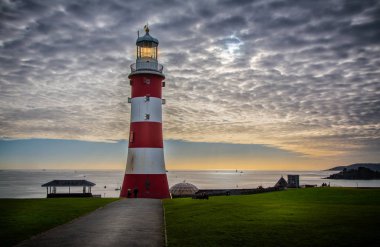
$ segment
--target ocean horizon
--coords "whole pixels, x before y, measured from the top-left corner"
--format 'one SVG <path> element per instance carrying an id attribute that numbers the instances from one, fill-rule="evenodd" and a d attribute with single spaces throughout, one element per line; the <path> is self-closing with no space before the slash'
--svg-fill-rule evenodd
<path id="1" fill-rule="evenodd" d="M 323 182 L 335 187 L 380 187 L 380 180 L 340 180 L 322 179 L 338 171 L 315 171 L 280 170 L 276 171 L 272 170 L 268 171 L 258 170 L 169 170 L 167 174 L 170 187 L 177 183 L 184 182 L 192 183 L 200 189 L 242 189 L 257 188 L 258 186 L 271 187 L 283 176 L 286 180 L 288 174 L 296 174 L 300 175 L 300 185 L 308 184 L 321 186 Z M 96 184 L 92 189 L 93 195 L 101 195 L 101 197 L 119 197 L 119 189 L 122 184 L 124 175 L 124 170 L 76 170 L 68 169 L 62 170 L 38 169 L 33 170 L 0 170 L 0 198 L 46 198 L 46 188 L 40 186 L 54 179 L 84 179 L 92 182 Z M 82 188 L 71 188 L 71 192 L 80 192 Z M 67 188 L 57 188 L 57 192 L 66 192 Z"/>

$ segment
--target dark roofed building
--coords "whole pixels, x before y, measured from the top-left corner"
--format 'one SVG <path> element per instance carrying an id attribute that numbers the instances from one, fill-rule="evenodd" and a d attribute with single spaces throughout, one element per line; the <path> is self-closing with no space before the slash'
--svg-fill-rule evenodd
<path id="1" fill-rule="evenodd" d="M 91 188 L 92 187 L 96 185 L 96 184 L 86 180 L 53 180 L 49 182 L 42 185 L 41 187 L 46 187 L 47 194 L 47 198 L 62 197 L 92 197 Z M 73 187 L 81 187 L 83 188 L 82 193 L 71 193 L 71 188 Z M 63 193 L 57 193 L 57 187 L 68 187 L 68 194 L 67 192 Z"/>
<path id="2" fill-rule="evenodd" d="M 300 187 L 299 182 L 299 175 L 288 175 L 288 187 L 291 188 L 298 188 Z"/>
<path id="3" fill-rule="evenodd" d="M 287 188 L 288 184 L 286 180 L 282 177 L 281 177 L 275 185 L 274 187 L 279 188 Z"/>

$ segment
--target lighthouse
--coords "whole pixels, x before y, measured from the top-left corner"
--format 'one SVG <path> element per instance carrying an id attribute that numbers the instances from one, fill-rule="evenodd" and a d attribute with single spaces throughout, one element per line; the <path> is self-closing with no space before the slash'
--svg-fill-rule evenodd
<path id="1" fill-rule="evenodd" d="M 120 197 L 157 198 L 166 198 L 170 197 L 164 159 L 162 124 L 162 105 L 166 102 L 162 97 L 162 89 L 165 85 L 162 65 L 158 63 L 157 51 L 159 42 L 149 34 L 149 27 L 145 26 L 145 35 L 137 38 L 136 45 L 136 63 L 131 65 L 131 72 L 129 76 L 131 88 L 131 98 L 128 98 L 128 102 L 131 103 L 131 121 L 130 126 L 128 156 L 123 184 L 121 190 Z"/>

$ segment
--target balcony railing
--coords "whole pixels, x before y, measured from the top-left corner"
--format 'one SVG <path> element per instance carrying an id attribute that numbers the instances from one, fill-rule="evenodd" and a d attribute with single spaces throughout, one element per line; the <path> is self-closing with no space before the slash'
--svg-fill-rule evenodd
<path id="1" fill-rule="evenodd" d="M 131 64 L 130 69 L 131 67 L 131 72 L 134 72 L 142 70 L 149 70 L 158 72 L 162 73 L 163 69 L 163 65 L 162 65 L 158 63 L 152 62 L 136 62 L 138 63 Z"/>

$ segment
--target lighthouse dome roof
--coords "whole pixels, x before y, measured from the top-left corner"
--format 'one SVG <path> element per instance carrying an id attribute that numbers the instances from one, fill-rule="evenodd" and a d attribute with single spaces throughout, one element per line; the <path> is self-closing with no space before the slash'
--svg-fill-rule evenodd
<path id="1" fill-rule="evenodd" d="M 190 183 L 182 182 L 183 183 L 178 183 L 174 185 L 170 188 L 170 193 L 174 196 L 178 196 L 193 195 L 199 190 L 196 186 Z"/>
<path id="2" fill-rule="evenodd" d="M 157 46 L 159 43 L 159 41 L 155 38 L 150 35 L 149 32 L 146 32 L 144 36 L 138 37 L 137 42 L 136 40 L 136 45 L 140 44 L 138 43 L 147 42 L 151 42 L 156 44 Z"/>

